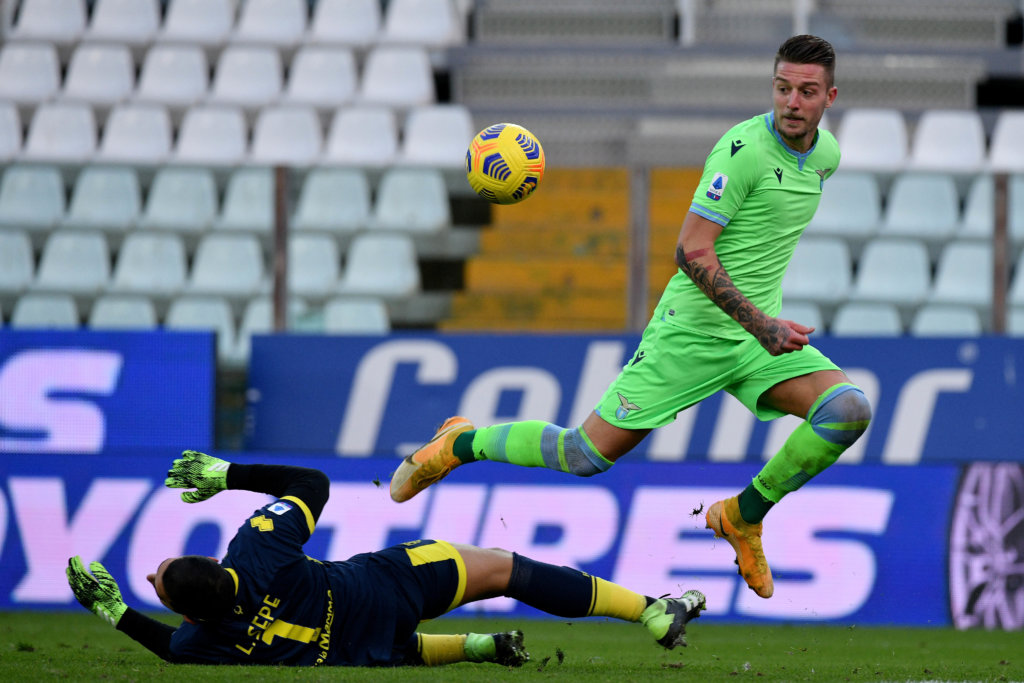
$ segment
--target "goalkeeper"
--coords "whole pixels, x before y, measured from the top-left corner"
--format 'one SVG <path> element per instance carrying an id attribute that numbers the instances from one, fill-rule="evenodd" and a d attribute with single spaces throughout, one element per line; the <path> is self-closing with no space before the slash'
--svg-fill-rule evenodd
<path id="1" fill-rule="evenodd" d="M 276 500 L 253 512 L 238 530 L 221 561 L 196 555 L 165 559 L 148 578 L 163 605 L 185 617 L 177 629 L 148 617 L 126 605 L 112 576 L 96 561 L 87 569 L 80 557 L 70 558 L 66 576 L 78 602 L 165 660 L 186 663 L 383 666 L 443 664 L 462 661 L 491 662 L 506 666 L 520 666 L 529 659 L 521 633 L 437 635 L 417 633 L 417 625 L 466 603 L 504 595 L 560 617 L 606 616 L 643 624 L 659 644 L 670 649 L 684 643 L 685 624 L 706 606 L 703 594 L 689 590 L 679 598 L 650 598 L 574 569 L 546 564 L 500 549 L 487 549 L 435 540 L 418 540 L 333 563 L 307 557 L 302 551 L 329 496 L 329 479 L 318 470 L 290 466 L 239 464 L 187 450 L 173 464 L 164 483 L 171 488 L 189 488 L 181 496 L 186 503 L 199 503 L 226 489 L 251 490 L 276 496 Z"/>

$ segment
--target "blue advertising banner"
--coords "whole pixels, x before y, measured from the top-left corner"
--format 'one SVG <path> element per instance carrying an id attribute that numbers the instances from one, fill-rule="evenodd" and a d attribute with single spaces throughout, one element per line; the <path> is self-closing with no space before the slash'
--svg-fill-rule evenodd
<path id="1" fill-rule="evenodd" d="M 208 332 L 162 332 L 26 331 L 0 329 L 0 467 L 4 467 L 4 453 L 140 454 L 149 451 L 180 451 L 183 446 L 200 449 L 212 446 L 215 386 L 215 360 L 214 335 Z"/>
<path id="2" fill-rule="evenodd" d="M 569 427 L 580 424 L 633 353 L 639 338 L 633 336 L 397 334 L 385 337 L 256 336 L 251 359 L 247 448 L 327 453 L 353 457 L 405 455 L 429 439 L 439 422 L 460 413 L 479 425 L 526 419 L 542 420 Z M 1024 460 L 1024 419 L 1024 401 L 1016 370 L 1024 365 L 1024 342 L 1017 339 L 855 339 L 821 338 L 814 343 L 846 371 L 871 400 L 874 416 L 870 429 L 839 461 L 845 463 L 911 464 L 924 461 Z M 723 392 L 679 414 L 675 422 L 652 433 L 629 457 L 654 461 L 760 462 L 775 453 L 800 419 L 793 416 L 761 424 L 735 398 Z"/>
<path id="3" fill-rule="evenodd" d="M 950 522 L 960 469 L 951 465 L 894 468 L 877 465 L 831 468 L 772 510 L 765 524 L 764 545 L 775 576 L 775 595 L 767 601 L 749 592 L 735 570 L 733 549 L 705 528 L 703 511 L 714 501 L 738 491 L 757 470 L 752 465 L 623 463 L 601 477 L 582 479 L 552 472 L 486 462 L 458 469 L 444 482 L 401 505 L 390 501 L 387 484 L 394 461 L 304 458 L 291 454 L 264 461 L 322 468 L 331 478 L 331 497 L 305 550 L 310 556 L 331 561 L 421 537 L 510 549 L 540 561 L 573 566 L 653 596 L 699 587 L 708 596 L 707 620 L 950 625 L 948 573 Z M 194 506 L 180 502 L 179 491 L 162 486 L 167 465 L 150 458 L 43 456 L 4 461 L 0 485 L 0 609 L 77 609 L 63 572 L 69 556 L 102 561 L 119 582 L 129 605 L 152 609 L 161 607 L 146 578 L 165 558 L 189 553 L 220 557 L 237 529 L 269 496 L 230 490 Z M 462 613 L 538 615 L 536 611 L 503 597 L 461 608 Z M 251 457 L 222 454 L 239 462 L 253 462 Z"/>

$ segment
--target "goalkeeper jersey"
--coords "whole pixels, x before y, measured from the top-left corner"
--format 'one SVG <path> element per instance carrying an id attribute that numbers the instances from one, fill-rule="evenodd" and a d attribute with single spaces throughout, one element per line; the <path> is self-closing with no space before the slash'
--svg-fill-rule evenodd
<path id="1" fill-rule="evenodd" d="M 805 153 L 796 152 L 785 143 L 775 129 L 773 113 L 769 112 L 737 124 L 720 139 L 707 158 L 702 176 L 689 210 L 722 226 L 723 230 L 715 243 L 715 250 L 738 290 L 766 315 L 777 316 L 781 307 L 781 283 L 799 239 L 816 211 L 825 182 L 835 172 L 840 160 L 838 145 L 832 133 L 819 129 L 814 145 Z M 729 339 L 745 339 L 749 334 L 713 302 L 682 271 L 678 271 L 666 287 L 658 307 L 662 319 L 698 333 Z"/>

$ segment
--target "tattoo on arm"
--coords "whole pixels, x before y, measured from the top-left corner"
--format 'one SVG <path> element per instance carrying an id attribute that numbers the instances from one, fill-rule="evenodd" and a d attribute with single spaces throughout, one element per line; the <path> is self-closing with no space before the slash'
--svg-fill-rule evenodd
<path id="1" fill-rule="evenodd" d="M 681 247 L 677 245 L 676 260 L 682 271 L 722 310 L 742 326 L 766 348 L 779 348 L 788 335 L 785 329 L 773 319 L 767 317 L 750 302 L 738 289 L 716 255 L 710 267 L 703 264 L 700 259 L 709 253 L 707 248 L 684 253 Z"/>

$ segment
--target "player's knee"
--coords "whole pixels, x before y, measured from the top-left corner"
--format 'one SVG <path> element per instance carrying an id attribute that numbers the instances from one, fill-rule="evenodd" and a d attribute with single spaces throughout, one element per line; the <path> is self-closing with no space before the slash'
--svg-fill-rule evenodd
<path id="1" fill-rule="evenodd" d="M 849 448 L 868 428 L 872 415 L 870 403 L 860 388 L 853 385 L 841 385 L 830 390 L 830 393 L 809 418 L 812 427 L 819 436 L 835 444 Z"/>
<path id="2" fill-rule="evenodd" d="M 566 431 L 563 443 L 566 467 L 566 471 L 577 476 L 588 477 L 607 471 L 611 467 L 612 463 L 604 458 L 586 439 L 580 427 Z"/>

